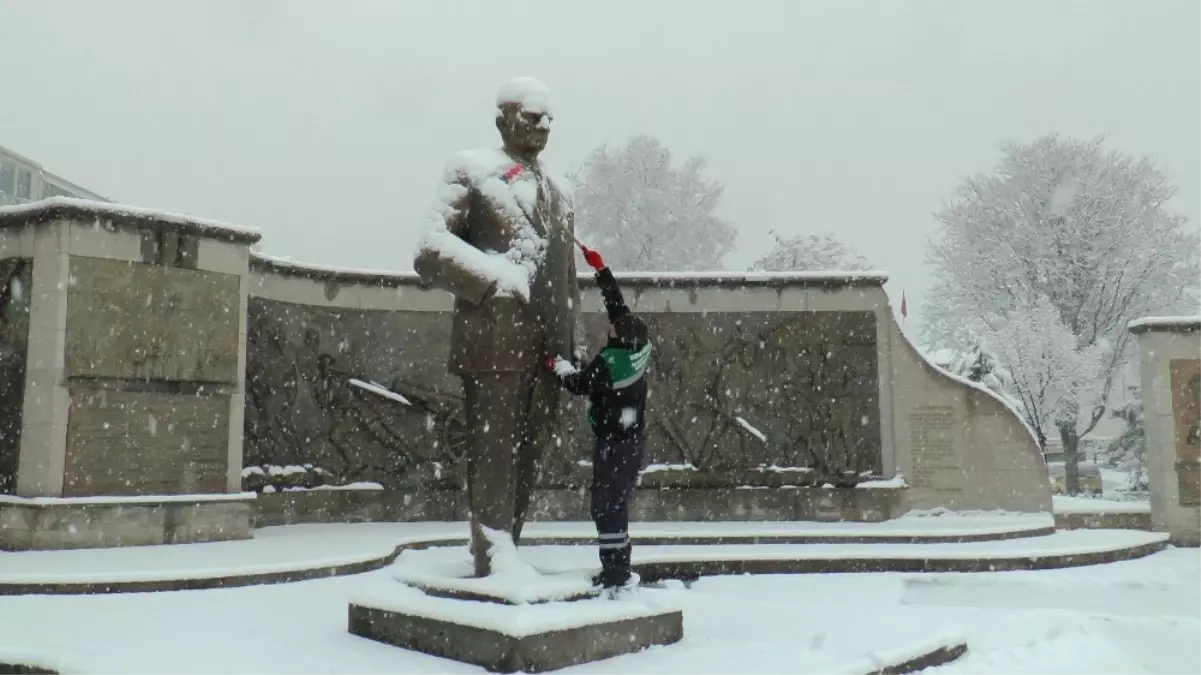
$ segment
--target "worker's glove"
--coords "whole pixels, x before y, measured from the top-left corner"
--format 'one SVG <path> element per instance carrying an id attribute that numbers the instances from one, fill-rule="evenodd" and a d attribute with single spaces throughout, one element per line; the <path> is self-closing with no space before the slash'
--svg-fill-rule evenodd
<path id="1" fill-rule="evenodd" d="M 604 270 L 606 266 L 602 256 L 599 252 L 583 246 L 583 255 L 587 264 L 597 271 Z"/>
<path id="2" fill-rule="evenodd" d="M 577 368 L 569 361 L 559 356 L 554 356 L 546 359 L 545 365 L 547 369 L 558 377 L 565 377 L 573 374 L 577 372 Z"/>

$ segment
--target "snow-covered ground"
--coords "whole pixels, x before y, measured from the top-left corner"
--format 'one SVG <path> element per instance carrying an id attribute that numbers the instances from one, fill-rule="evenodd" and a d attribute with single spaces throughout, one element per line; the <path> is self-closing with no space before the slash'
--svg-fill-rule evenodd
<path id="1" fill-rule="evenodd" d="M 680 606 L 685 614 L 685 639 L 676 645 L 568 669 L 563 673 L 825 673 L 850 670 L 864 649 L 888 650 L 962 630 L 970 652 L 957 662 L 928 673 L 1201 673 L 1201 554 L 1195 549 L 1171 549 L 1143 559 L 1101 566 L 1048 571 L 934 575 L 876 574 L 705 578 L 686 588 L 677 583 L 637 591 Z M 172 673 L 482 673 L 472 666 L 405 651 L 351 636 L 346 627 L 348 599 L 390 579 L 391 569 L 362 575 L 283 585 L 218 590 L 95 596 L 0 596 L 0 656 L 33 657 L 71 672 Z"/>

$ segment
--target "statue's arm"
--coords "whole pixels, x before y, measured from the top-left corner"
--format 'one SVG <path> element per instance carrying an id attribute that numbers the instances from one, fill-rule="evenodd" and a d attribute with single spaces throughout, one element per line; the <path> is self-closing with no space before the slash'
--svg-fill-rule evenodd
<path id="1" fill-rule="evenodd" d="M 485 254 L 468 241 L 473 185 L 465 175 L 450 168 L 447 173 L 448 178 L 433 209 L 427 216 L 426 229 L 414 261 L 414 269 L 421 278 L 433 286 L 474 304 L 480 304 L 496 293 L 497 280 L 487 273 L 489 266 Z"/>

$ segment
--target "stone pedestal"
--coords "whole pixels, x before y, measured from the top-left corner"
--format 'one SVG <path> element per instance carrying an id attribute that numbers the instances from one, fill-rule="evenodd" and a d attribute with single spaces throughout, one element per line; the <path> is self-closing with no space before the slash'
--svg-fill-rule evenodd
<path id="1" fill-rule="evenodd" d="M 0 444 L 0 492 L 26 498 L 208 495 L 240 492 L 249 246 L 259 238 L 254 232 L 189 218 L 93 202 L 55 199 L 0 211 L 0 286 L 7 290 L 0 299 L 0 360 L 7 376 L 20 375 L 24 387 L 0 391 L 0 425 L 8 432 Z M 200 500 L 194 508 L 204 511 L 225 508 Z M 236 517 L 229 528 L 249 537 L 249 527 L 238 527 Z M 95 519 L 75 514 L 76 527 Z M 181 541 L 193 541 L 181 528 Z M 74 508 L 64 502 L 54 510 Z"/>
<path id="2" fill-rule="evenodd" d="M 639 651 L 651 646 L 673 644 L 683 638 L 683 614 L 676 609 L 650 607 L 638 601 L 602 599 L 520 605 L 433 597 L 396 582 L 364 593 L 350 604 L 348 628 L 352 634 L 403 648 L 480 666 L 491 672 L 544 672 Z"/>
<path id="3" fill-rule="evenodd" d="M 1201 316 L 1145 319 L 1132 322 L 1129 329 L 1138 335 L 1146 441 L 1146 460 L 1150 491 L 1152 530 L 1169 533 L 1172 543 L 1181 546 L 1201 546 Z"/>
<path id="4" fill-rule="evenodd" d="M 474 563 L 461 548 L 402 552 L 391 569 L 392 580 L 374 584 L 352 599 L 349 611 L 349 631 L 356 635 L 411 650 L 482 666 L 492 672 L 543 672 L 638 651 L 650 646 L 677 643 L 683 636 L 682 612 L 636 589 L 620 591 L 616 596 L 601 595 L 590 581 L 591 569 L 545 574 L 524 562 L 506 534 L 498 537 L 490 550 L 493 575 L 474 577 Z"/>

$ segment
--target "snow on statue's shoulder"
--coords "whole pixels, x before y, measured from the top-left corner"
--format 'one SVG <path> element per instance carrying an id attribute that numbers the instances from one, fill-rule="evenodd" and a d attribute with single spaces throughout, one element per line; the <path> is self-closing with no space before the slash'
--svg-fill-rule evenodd
<path id="1" fill-rule="evenodd" d="M 514 160 L 500 148 L 486 147 L 457 151 L 448 161 L 444 173 L 444 179 L 446 183 L 453 183 L 465 178 L 473 185 L 477 185 L 488 178 L 501 176 L 508 167 L 514 164 Z"/>
<path id="2" fill-rule="evenodd" d="M 514 104 L 520 105 L 522 110 L 531 112 L 544 113 L 553 117 L 549 89 L 540 81 L 531 77 L 518 77 L 501 86 L 497 93 L 496 100 L 496 105 L 498 109 L 505 105 Z"/>
<path id="3" fill-rule="evenodd" d="M 480 148 L 456 153 L 448 163 L 444 173 L 444 179 L 433 207 L 427 214 L 424 229 L 418 245 L 420 250 L 433 251 L 448 259 L 454 260 L 481 278 L 495 281 L 498 295 L 515 295 L 527 300 L 530 296 L 530 285 L 542 261 L 545 243 L 534 231 L 517 199 L 516 183 L 526 182 L 522 166 L 500 149 Z M 482 251 L 447 229 L 447 220 L 460 215 L 460 209 L 470 208 L 469 193 L 474 190 L 514 225 L 515 237 L 508 251 Z"/>

